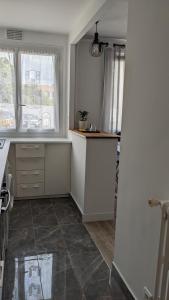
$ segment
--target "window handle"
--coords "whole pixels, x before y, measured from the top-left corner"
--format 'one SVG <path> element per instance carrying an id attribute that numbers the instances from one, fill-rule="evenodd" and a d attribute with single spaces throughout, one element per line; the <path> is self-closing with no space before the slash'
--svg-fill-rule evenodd
<path id="1" fill-rule="evenodd" d="M 27 106 L 24 104 L 19 104 L 17 105 L 22 107 L 23 106 Z"/>

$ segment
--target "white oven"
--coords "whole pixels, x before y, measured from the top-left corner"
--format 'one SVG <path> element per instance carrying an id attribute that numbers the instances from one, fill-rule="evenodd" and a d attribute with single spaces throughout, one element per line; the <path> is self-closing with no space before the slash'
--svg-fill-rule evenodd
<path id="1" fill-rule="evenodd" d="M 5 174 L 3 184 L 0 191 L 0 300 L 1 300 L 2 296 L 3 279 L 4 271 L 5 257 L 5 253 L 8 245 L 8 241 L 9 221 L 9 213 L 13 206 L 14 196 L 14 189 L 13 178 L 11 174 Z"/>

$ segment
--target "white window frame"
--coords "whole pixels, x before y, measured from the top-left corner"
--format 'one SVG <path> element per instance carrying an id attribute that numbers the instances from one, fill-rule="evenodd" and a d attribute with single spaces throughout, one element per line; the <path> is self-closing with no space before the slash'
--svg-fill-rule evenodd
<path id="1" fill-rule="evenodd" d="M 0 129 L 0 136 L 7 137 L 25 137 L 29 138 L 34 137 L 34 138 L 39 137 L 64 137 L 66 134 L 66 115 L 65 104 L 63 100 L 63 82 L 64 64 L 63 49 L 54 47 L 37 47 L 33 46 L 23 47 L 22 46 L 16 47 L 9 45 L 0 45 L 0 50 L 2 49 L 12 51 L 14 52 L 15 76 L 16 84 L 15 111 L 16 129 Z M 36 54 L 41 54 L 45 53 L 46 54 L 53 55 L 56 57 L 55 62 L 55 68 L 56 76 L 58 84 L 58 92 L 59 114 L 59 124 L 58 129 L 50 129 L 40 130 L 34 129 L 22 130 L 20 127 L 21 116 L 21 112 L 19 108 L 21 104 L 21 65 L 20 61 L 21 55 L 20 55 L 22 51 L 29 51 Z"/>

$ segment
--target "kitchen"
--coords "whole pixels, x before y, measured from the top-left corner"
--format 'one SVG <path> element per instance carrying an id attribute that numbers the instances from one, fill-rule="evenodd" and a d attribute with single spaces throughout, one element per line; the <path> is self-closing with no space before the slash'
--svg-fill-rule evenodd
<path id="1" fill-rule="evenodd" d="M 56 258 L 65 259 L 64 248 L 64 242 L 56 225 L 62 226 L 62 232 L 66 226 L 68 231 L 76 242 L 77 235 L 81 234 L 81 240 L 84 237 L 83 243 L 87 242 L 85 253 L 81 253 L 81 262 L 89 255 L 88 262 L 92 266 L 93 256 L 96 255 L 107 273 L 108 269 L 96 247 L 86 234 L 83 227 L 76 229 L 76 225 L 81 226 L 81 222 L 111 219 L 113 215 L 113 203 L 112 199 L 113 195 L 114 187 L 109 179 L 113 176 L 115 177 L 115 169 L 112 171 L 112 164 L 116 165 L 115 152 L 117 141 L 117 137 L 110 134 L 92 133 L 87 134 L 88 138 L 84 137 L 84 133 L 72 132 L 73 137 L 68 139 L 45 139 L 45 145 L 44 140 L 36 139 L 36 141 L 26 139 L 26 143 L 19 139 L 1 139 L 0 160 L 1 164 L 1 222 L 3 222 L 1 226 L 1 292 L 2 292 L 4 269 L 5 263 L 8 267 L 8 272 L 15 263 L 15 272 L 21 272 L 22 277 L 22 266 L 20 267 L 20 261 L 25 264 L 26 273 L 33 269 L 33 280 L 29 279 L 30 285 L 33 289 L 32 292 L 24 290 L 26 299 L 42 299 L 42 290 L 37 282 L 36 289 L 34 286 L 36 282 L 43 281 L 43 272 L 47 272 L 48 268 L 52 268 L 52 264 L 50 255 L 57 253 Z M 110 156 L 111 164 L 106 165 L 110 170 L 106 179 L 103 181 L 101 169 L 105 166 L 106 161 L 102 154 L 103 149 L 108 151 L 105 157 Z M 13 284 L 5 286 L 5 297 L 11 297 L 9 293 L 24 293 L 17 285 L 13 286 Z M 83 267 L 77 265 L 76 259 L 70 250 L 72 256 L 74 269 L 78 269 L 78 275 L 82 276 L 81 283 L 83 286 L 85 281 L 83 277 Z M 83 155 L 78 158 L 78 153 L 86 152 L 87 147 L 87 157 L 84 156 L 84 163 L 77 164 L 77 161 L 82 159 Z M 89 182 L 82 181 L 86 173 L 92 175 Z M 44 281 L 43 292 L 44 293 L 51 289 L 50 284 L 47 288 Z M 106 190 L 106 198 L 102 206 L 99 197 L 102 199 Z M 41 263 L 41 277 L 38 276 L 39 268 L 39 260 Z M 13 279 L 19 277 L 13 270 L 10 274 L 13 274 Z M 34 241 L 32 240 L 33 230 L 37 236 Z M 96 161 L 93 161 L 93 156 L 97 152 Z M 96 172 L 92 174 L 89 168 L 93 168 Z M 74 293 L 79 293 L 79 289 L 76 287 Z M 114 158 L 112 155 L 112 147 L 114 150 Z M 79 147 L 85 148 L 80 152 Z M 68 272 L 66 265 L 64 271 Z M 89 194 L 83 194 L 87 190 Z M 66 232 L 63 235 L 66 240 Z M 74 202 L 69 195 L 73 196 Z M 76 176 L 78 175 L 80 170 L 81 176 Z M 25 288 L 29 288 L 26 283 Z M 100 153 L 97 151 L 100 147 Z M 71 226 L 74 232 L 71 232 Z M 102 188 L 98 191 L 99 186 Z M 50 298 L 49 294 L 46 299 Z M 92 135 L 99 135 L 96 137 Z"/>
<path id="2" fill-rule="evenodd" d="M 0 285 L 2 300 L 87 299 L 97 299 L 97 297 L 112 297 L 112 291 L 125 299 L 124 292 L 118 284 L 114 286 L 109 285 L 110 272 L 114 250 L 114 240 L 116 205 L 117 165 L 118 155 L 117 148 L 119 144 L 120 136 L 113 131 L 103 128 L 100 118 L 102 110 L 103 74 L 104 61 L 103 48 L 109 45 L 112 53 L 117 47 L 117 60 L 124 62 L 124 44 L 127 19 L 126 15 L 126 0 L 122 5 L 112 5 L 111 10 L 117 9 L 115 15 L 120 10 L 126 21 L 122 29 L 120 24 L 121 39 L 109 37 L 102 38 L 96 43 L 99 51 L 97 57 L 91 53 L 90 48 L 97 34 L 97 27 L 103 36 L 109 25 L 105 26 L 107 15 L 109 11 L 109 2 L 106 9 L 105 20 L 92 22 L 86 31 L 87 35 L 82 34 L 76 46 L 70 42 L 68 33 L 46 32 L 42 23 L 38 29 L 27 30 L 25 17 L 25 29 L 21 30 L 5 27 L 0 28 L 1 37 L 0 42 L 0 72 L 1 87 L 0 110 L 0 138 L 1 142 L 0 157 L 1 214 Z M 84 129 L 80 125 L 81 121 L 79 111 L 87 109 L 88 119 Z M 74 0 L 73 7 L 77 9 L 72 12 L 71 21 L 84 4 L 81 0 L 79 9 Z M 63 3 L 62 14 L 65 15 L 65 7 Z M 118 109 L 118 116 L 121 121 L 120 109 Z M 49 13 L 48 21 L 50 26 L 51 17 Z M 55 17 L 53 26 L 58 21 Z M 100 228 L 92 228 L 93 224 Z M 98 283 L 102 279 L 102 286 Z"/>

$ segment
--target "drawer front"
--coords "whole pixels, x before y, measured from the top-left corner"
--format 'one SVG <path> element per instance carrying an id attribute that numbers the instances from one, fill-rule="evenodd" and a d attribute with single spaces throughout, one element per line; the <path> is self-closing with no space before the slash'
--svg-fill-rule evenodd
<path id="1" fill-rule="evenodd" d="M 44 182 L 44 171 L 42 170 L 35 170 L 27 171 L 29 170 L 25 170 L 23 171 L 17 171 L 16 174 L 16 178 L 17 184 L 24 183 L 35 183 Z"/>
<path id="2" fill-rule="evenodd" d="M 18 184 L 17 187 L 17 197 L 27 197 L 42 196 L 44 193 L 44 184 L 42 183 L 34 183 L 32 184 Z"/>
<path id="3" fill-rule="evenodd" d="M 16 157 L 44 157 L 45 152 L 45 148 L 44 144 L 16 144 Z"/>
<path id="4" fill-rule="evenodd" d="M 16 161 L 16 169 L 17 171 L 24 170 L 22 171 L 31 170 L 44 170 L 44 158 L 17 158 Z"/>

